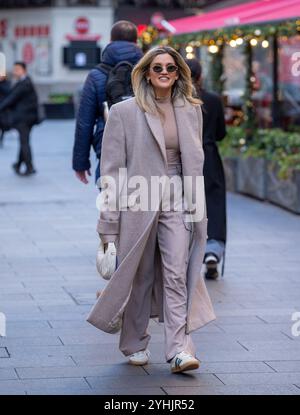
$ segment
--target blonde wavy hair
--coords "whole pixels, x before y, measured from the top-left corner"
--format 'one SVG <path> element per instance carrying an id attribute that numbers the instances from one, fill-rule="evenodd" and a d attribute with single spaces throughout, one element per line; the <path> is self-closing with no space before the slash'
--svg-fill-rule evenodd
<path id="1" fill-rule="evenodd" d="M 168 54 L 173 57 L 175 63 L 178 67 L 178 78 L 173 85 L 171 98 L 173 99 L 179 97 L 187 100 L 192 104 L 197 105 L 202 104 L 202 101 L 195 96 L 195 88 L 194 88 L 191 76 L 191 70 L 181 55 L 176 50 L 169 46 L 156 46 L 147 51 L 133 69 L 131 77 L 133 90 L 137 103 L 142 110 L 153 114 L 162 113 L 156 103 L 154 90 L 150 83 L 147 82 L 146 76 L 150 68 L 151 63 L 155 57 L 161 54 Z"/>

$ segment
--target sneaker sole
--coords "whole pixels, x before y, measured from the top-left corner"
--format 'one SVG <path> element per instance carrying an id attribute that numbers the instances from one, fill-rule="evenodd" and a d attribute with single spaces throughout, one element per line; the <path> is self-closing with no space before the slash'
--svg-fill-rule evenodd
<path id="1" fill-rule="evenodd" d="M 138 366 L 146 365 L 148 363 L 148 359 L 145 361 L 140 362 L 129 360 L 129 364 L 133 365 Z"/>
<path id="2" fill-rule="evenodd" d="M 172 373 L 176 373 L 185 371 L 198 369 L 200 366 L 200 362 L 198 361 L 194 362 L 188 362 L 184 364 L 177 368 L 173 368 L 171 369 Z"/>

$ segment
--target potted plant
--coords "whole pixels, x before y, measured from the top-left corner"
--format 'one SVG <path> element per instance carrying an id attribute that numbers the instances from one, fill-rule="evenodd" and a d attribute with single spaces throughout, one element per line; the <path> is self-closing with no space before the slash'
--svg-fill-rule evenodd
<path id="1" fill-rule="evenodd" d="M 272 151 L 268 151 L 267 172 L 267 197 L 269 201 L 294 212 L 300 214 L 300 133 L 292 133 L 282 132 L 280 136 L 273 142 Z"/>
<path id="2" fill-rule="evenodd" d="M 73 119 L 75 114 L 74 107 L 73 95 L 66 93 L 57 93 L 51 94 L 49 96 L 48 102 L 44 104 L 46 118 L 51 119 Z"/>
<path id="3" fill-rule="evenodd" d="M 237 191 L 237 163 L 240 152 L 240 148 L 244 145 L 245 142 L 243 130 L 241 127 L 229 126 L 227 128 L 227 134 L 225 138 L 218 144 L 224 168 L 226 187 L 228 191 L 235 192 Z"/>
<path id="4" fill-rule="evenodd" d="M 237 164 L 237 190 L 238 192 L 252 196 L 261 200 L 266 200 L 267 172 L 266 150 L 264 143 L 261 139 L 259 132 L 257 130 L 250 141 L 246 141 L 245 145 L 241 149 Z"/>

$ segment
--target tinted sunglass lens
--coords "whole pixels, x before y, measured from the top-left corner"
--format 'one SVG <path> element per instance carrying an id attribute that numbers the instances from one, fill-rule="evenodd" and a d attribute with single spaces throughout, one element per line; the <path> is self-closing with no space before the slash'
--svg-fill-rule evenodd
<path id="1" fill-rule="evenodd" d="M 159 65 L 156 65 L 152 67 L 152 70 L 157 73 L 159 73 L 163 71 L 163 67 Z M 171 73 L 176 71 L 177 70 L 177 66 L 173 65 L 168 65 L 166 69 L 167 69 L 167 72 Z"/>
<path id="2" fill-rule="evenodd" d="M 167 71 L 171 73 L 171 72 L 175 72 L 177 69 L 178 68 L 174 65 L 170 65 L 167 67 Z"/>
<path id="3" fill-rule="evenodd" d="M 152 67 L 153 71 L 157 73 L 162 72 L 163 68 L 161 66 L 157 65 Z"/>

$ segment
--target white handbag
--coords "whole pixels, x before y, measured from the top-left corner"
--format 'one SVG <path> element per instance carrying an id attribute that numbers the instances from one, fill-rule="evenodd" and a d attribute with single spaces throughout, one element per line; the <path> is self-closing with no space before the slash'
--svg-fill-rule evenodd
<path id="1" fill-rule="evenodd" d="M 101 239 L 99 245 L 97 252 L 96 260 L 96 264 L 97 270 L 101 277 L 105 279 L 105 280 L 109 280 L 116 269 L 117 262 L 116 247 L 114 242 L 109 242 L 106 250 L 104 253 L 104 245 Z"/>

